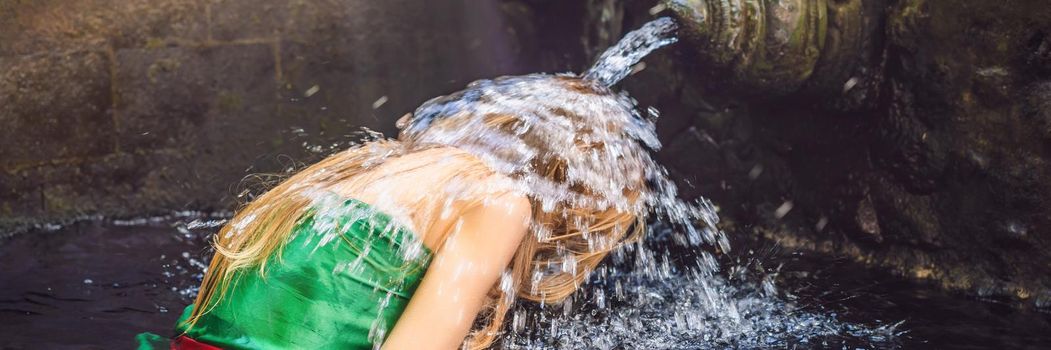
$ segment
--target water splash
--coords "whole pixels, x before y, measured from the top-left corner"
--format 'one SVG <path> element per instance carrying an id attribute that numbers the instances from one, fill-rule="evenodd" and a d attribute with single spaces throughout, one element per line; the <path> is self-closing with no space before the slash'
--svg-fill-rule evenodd
<path id="1" fill-rule="evenodd" d="M 655 235 L 695 257 L 694 261 L 672 264 L 672 252 L 655 250 L 644 244 L 626 246 L 614 254 L 614 261 L 632 260 L 627 268 L 620 264 L 599 270 L 584 291 L 560 305 L 540 305 L 540 310 L 518 309 L 512 317 L 512 331 L 503 345 L 512 348 L 574 348 L 586 343 L 602 349 L 629 344 L 633 347 L 680 348 L 785 346 L 835 337 L 845 332 L 862 339 L 877 341 L 888 333 L 838 321 L 833 315 L 798 311 L 793 304 L 778 299 L 771 279 L 731 283 L 723 275 L 712 251 L 727 252 L 731 249 L 724 233 L 717 228 L 719 218 L 714 205 L 704 197 L 689 203 L 678 198 L 676 187 L 665 170 L 649 156 L 661 147 L 652 118 L 643 118 L 635 101 L 626 94 L 608 89 L 630 73 L 633 65 L 651 51 L 674 42 L 675 23 L 664 17 L 628 34 L 621 42 L 604 53 L 595 65 L 582 76 L 537 74 L 477 81 L 459 93 L 434 99 L 419 107 L 403 132 L 423 144 L 452 145 L 471 152 L 502 173 L 513 174 L 523 192 L 542 203 L 542 210 L 550 211 L 562 204 L 647 213 L 660 222 Z M 531 171 L 531 164 L 554 157 L 567 163 L 566 179 L 559 183 Z M 514 131 L 489 128 L 486 116 L 515 115 L 520 122 Z M 447 118 L 458 118 L 464 121 L 456 128 L 433 128 L 433 124 Z M 641 201 L 630 201 L 622 194 L 625 187 L 641 191 Z M 574 261 L 569 259 L 552 269 L 562 273 L 574 271 Z M 582 134 L 586 143 L 604 144 L 602 152 L 580 148 Z M 568 190 L 571 185 L 583 185 L 594 190 L 585 195 Z M 550 271 L 536 270 L 532 279 L 537 280 Z M 543 240 L 543 228 L 534 228 L 534 235 Z M 594 246 L 607 245 L 596 236 Z M 644 177 L 646 187 L 635 184 Z M 529 143 L 528 139 L 539 139 L 543 143 Z"/>
<path id="2" fill-rule="evenodd" d="M 594 81 L 604 86 L 612 86 L 630 74 L 634 65 L 653 51 L 661 47 L 675 43 L 678 39 L 674 35 L 678 25 L 670 18 L 664 17 L 647 23 L 642 27 L 625 35 L 623 39 L 603 53 L 594 65 L 583 75 L 584 79 Z"/>
<path id="3" fill-rule="evenodd" d="M 449 214 L 453 202 L 478 196 L 478 192 L 497 192 L 509 189 L 528 196 L 539 210 L 563 218 L 574 218 L 574 208 L 619 211 L 662 222 L 660 236 L 697 258 L 681 266 L 671 263 L 671 254 L 642 244 L 625 246 L 614 251 L 614 260 L 632 259 L 631 269 L 603 269 L 593 283 L 614 287 L 586 292 L 594 310 L 606 310 L 603 316 L 577 314 L 571 303 L 558 306 L 568 311 L 551 315 L 547 304 L 534 328 L 551 330 L 538 333 L 545 337 L 601 336 L 588 323 L 603 323 L 615 332 L 605 333 L 606 341 L 653 335 L 653 327 L 690 342 L 719 340 L 725 343 L 739 342 L 761 332 L 790 332 L 808 324 L 831 326 L 821 318 L 795 316 L 773 297 L 743 296 L 721 276 L 715 253 L 731 250 L 725 234 L 718 228 L 719 218 L 714 205 L 704 197 L 690 203 L 681 199 L 668 171 L 651 157 L 660 147 L 653 118 L 643 117 L 633 98 L 609 88 L 631 73 L 632 66 L 653 50 L 675 42 L 675 22 L 661 17 L 632 32 L 608 51 L 585 74 L 535 74 L 475 81 L 463 91 L 429 100 L 418 108 L 403 128 L 398 142 L 381 147 L 365 141 L 364 168 L 375 169 L 396 157 L 436 147 L 451 146 L 477 157 L 490 169 L 507 176 L 508 180 L 482 189 L 478 182 L 463 177 L 428 174 L 443 180 L 426 185 L 437 190 L 422 192 L 408 204 L 383 195 L 373 204 L 397 219 L 399 225 L 411 228 Z M 342 196 L 330 188 L 307 185 L 293 185 L 295 195 L 307 197 L 313 209 L 315 231 L 323 234 L 312 241 L 318 250 L 337 241 L 346 218 L 366 220 L 372 213 L 345 207 Z M 556 274 L 586 274 L 569 248 L 559 246 L 548 266 L 537 266 L 526 288 L 536 288 L 536 281 Z M 579 234 L 587 243 L 574 249 L 587 253 L 608 251 L 617 241 L 585 230 Z M 404 261 L 418 260 L 422 241 L 398 242 Z M 536 240 L 550 243 L 552 233 L 546 225 L 535 223 L 529 229 Z M 535 166 L 553 162 L 564 164 L 561 176 L 539 173 Z M 361 187 L 387 194 L 404 190 L 382 187 L 383 175 L 377 181 Z M 229 224 L 236 228 L 257 217 L 253 213 L 245 213 Z M 316 169 L 307 179 L 329 177 L 325 169 Z M 494 127 L 493 120 L 506 117 L 514 120 L 503 127 Z M 340 268 L 353 272 L 361 262 L 349 261 Z M 381 339 L 386 329 L 372 329 L 374 339 Z M 512 326 L 522 324 L 527 317 L 516 314 Z M 435 159 L 433 169 L 444 169 L 444 159 Z M 422 202 L 439 209 L 419 211 Z M 390 296 L 377 293 L 377 306 Z M 512 336 L 510 344 L 531 338 Z M 615 300 L 629 305 L 613 306 L 606 303 Z M 650 338 L 668 344 L 669 338 Z M 512 284 L 501 280 L 502 288 Z"/>
<path id="4" fill-rule="evenodd" d="M 865 325 L 841 321 L 836 314 L 806 300 L 798 304 L 773 285 L 777 272 L 763 271 L 760 276 L 750 275 L 749 268 L 732 268 L 724 274 L 711 276 L 698 273 L 702 268 L 669 262 L 674 257 L 682 260 L 681 255 L 655 247 L 670 244 L 676 234 L 660 223 L 654 223 L 649 246 L 635 246 L 595 273 L 589 284 L 570 300 L 562 304 L 544 308 L 520 307 L 511 317 L 514 323 L 502 346 L 509 349 L 574 349 L 585 343 L 595 349 L 645 348 L 664 349 L 789 348 L 898 348 L 897 341 L 902 332 L 900 323 Z"/>

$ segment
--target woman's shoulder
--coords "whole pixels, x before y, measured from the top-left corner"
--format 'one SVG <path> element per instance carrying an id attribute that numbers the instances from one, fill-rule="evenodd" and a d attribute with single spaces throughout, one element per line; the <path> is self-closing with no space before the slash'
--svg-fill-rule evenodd
<path id="1" fill-rule="evenodd" d="M 532 215 L 532 204 L 527 197 L 523 194 L 515 192 L 502 192 L 490 196 L 480 203 L 480 204 L 469 209 L 467 213 L 479 212 L 483 215 L 499 220 L 504 220 L 527 221 Z"/>
<path id="2" fill-rule="evenodd" d="M 516 193 L 502 193 L 493 196 L 482 202 L 465 210 L 459 217 L 450 233 L 458 236 L 457 241 L 488 251 L 499 250 L 503 247 L 510 249 L 518 246 L 529 230 L 532 218 L 532 207 L 530 201 L 523 195 Z"/>
<path id="3" fill-rule="evenodd" d="M 509 176 L 494 172 L 483 177 L 473 184 L 475 191 L 475 202 L 463 211 L 462 218 L 467 221 L 474 221 L 482 227 L 497 228 L 497 231 L 509 234 L 516 232 L 524 233 L 531 223 L 533 206 L 529 198 Z M 511 235 L 519 238 L 521 235 Z M 507 238 L 506 234 L 500 236 Z"/>
<path id="4" fill-rule="evenodd" d="M 484 199 L 514 200 L 520 204 L 529 204 L 522 185 L 511 177 L 495 169 L 495 167 L 479 155 L 460 148 L 449 146 L 442 146 L 421 151 L 419 156 L 430 159 L 435 163 L 437 169 L 444 169 L 437 172 L 450 172 L 446 186 L 446 193 L 454 194 L 459 193 Z"/>
<path id="5" fill-rule="evenodd" d="M 511 177 L 493 169 L 484 159 L 468 151 L 455 147 L 443 146 L 412 151 L 393 160 L 377 171 L 378 177 L 387 179 L 381 185 L 368 188 L 370 198 L 375 197 L 381 206 L 387 202 L 395 203 L 387 207 L 418 209 L 405 212 L 405 216 L 410 217 L 420 226 L 414 228 L 423 235 L 426 242 L 439 243 L 459 219 L 508 221 L 526 221 L 531 217 L 532 205 L 520 183 Z"/>

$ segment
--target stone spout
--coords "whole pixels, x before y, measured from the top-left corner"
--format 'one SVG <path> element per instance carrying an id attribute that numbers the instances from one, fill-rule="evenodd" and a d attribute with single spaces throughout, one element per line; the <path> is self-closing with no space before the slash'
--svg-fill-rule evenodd
<path id="1" fill-rule="evenodd" d="M 878 1 L 854 0 L 669 0 L 664 3 L 681 22 L 680 35 L 695 49 L 699 63 L 707 70 L 718 71 L 720 76 L 728 77 L 734 87 L 763 94 L 785 95 L 803 91 L 825 92 L 840 90 L 853 78 L 867 69 L 866 64 L 871 57 L 875 30 L 881 13 Z"/>

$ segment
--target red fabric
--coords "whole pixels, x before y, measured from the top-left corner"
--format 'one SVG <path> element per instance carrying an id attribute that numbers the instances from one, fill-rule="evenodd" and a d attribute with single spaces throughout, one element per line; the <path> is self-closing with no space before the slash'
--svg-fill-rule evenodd
<path id="1" fill-rule="evenodd" d="M 171 350 L 222 350 L 221 348 L 217 347 L 207 344 L 199 342 L 195 340 L 184 335 L 181 335 L 173 340 L 171 343 Z"/>

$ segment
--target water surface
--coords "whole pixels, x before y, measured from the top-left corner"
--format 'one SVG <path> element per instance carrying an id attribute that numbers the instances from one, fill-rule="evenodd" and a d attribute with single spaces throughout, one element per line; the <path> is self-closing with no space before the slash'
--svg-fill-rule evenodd
<path id="1" fill-rule="evenodd" d="M 145 330 L 167 335 L 182 308 L 191 302 L 203 270 L 209 236 L 217 229 L 212 218 L 178 215 L 170 217 L 119 222 L 85 221 L 54 230 L 38 230 L 0 241 L 0 325 L 0 349 L 27 349 L 132 348 L 134 335 Z M 900 280 L 885 273 L 865 269 L 841 259 L 778 251 L 774 245 L 759 247 L 740 246 L 734 256 L 751 270 L 772 270 L 781 265 L 776 284 L 776 299 L 755 298 L 748 287 L 734 286 L 742 299 L 748 297 L 771 308 L 769 318 L 808 314 L 816 329 L 759 329 L 779 348 L 817 348 L 1051 348 L 1051 315 L 1013 307 L 1005 303 L 947 294 L 929 287 Z M 684 303 L 669 298 L 690 285 L 670 279 L 643 288 L 651 294 L 629 294 L 622 300 L 617 298 L 612 284 L 592 283 L 564 319 L 561 305 L 534 312 L 555 315 L 555 322 L 577 319 L 582 323 L 558 329 L 538 328 L 526 322 L 512 344 L 540 348 L 577 348 L 581 339 L 565 332 L 587 330 L 611 334 L 619 331 L 584 322 L 612 322 L 620 312 L 638 319 L 640 326 L 624 325 L 634 339 L 608 336 L 609 343 L 589 342 L 590 346 L 627 349 L 654 348 L 652 340 L 664 341 L 658 348 L 749 348 L 761 346 L 762 338 L 743 339 L 736 343 L 706 342 L 705 325 L 697 324 L 693 333 L 682 327 L 669 334 L 667 327 L 688 316 L 681 314 Z M 878 342 L 878 329 L 906 321 L 893 332 L 903 334 Z M 643 280 L 629 273 L 604 280 L 628 283 Z M 595 291 L 603 289 L 606 308 L 594 307 Z M 832 326 L 831 334 L 814 336 L 813 332 L 823 326 Z"/>

